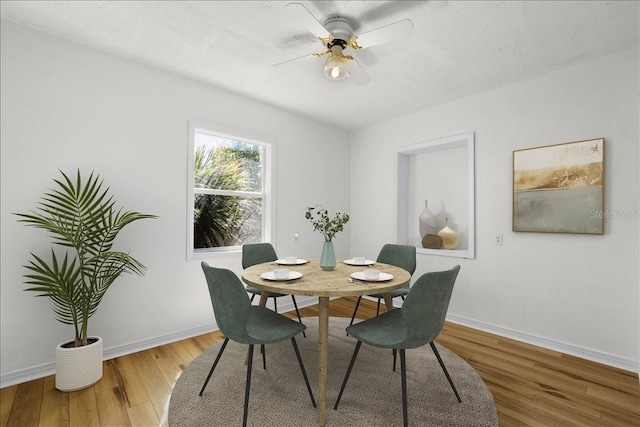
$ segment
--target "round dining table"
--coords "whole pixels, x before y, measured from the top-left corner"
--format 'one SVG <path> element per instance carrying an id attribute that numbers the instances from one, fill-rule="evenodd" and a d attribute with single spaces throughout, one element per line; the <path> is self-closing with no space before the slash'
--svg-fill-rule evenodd
<path id="1" fill-rule="evenodd" d="M 242 271 L 242 281 L 261 290 L 260 305 L 264 306 L 270 294 L 273 293 L 319 297 L 319 335 L 318 350 L 319 354 L 318 421 L 319 426 L 323 427 L 326 422 L 326 408 L 328 341 L 329 303 L 330 297 L 358 296 L 376 294 L 383 294 L 387 310 L 393 309 L 392 300 L 389 292 L 409 284 L 411 276 L 406 270 L 392 265 L 372 261 L 365 265 L 352 265 L 351 260 L 338 260 L 335 269 L 329 271 L 321 270 L 318 259 L 310 260 L 298 259 L 294 265 L 281 265 L 282 260 L 254 265 Z M 364 280 L 363 273 L 364 269 L 372 267 L 380 271 L 380 279 L 372 281 Z M 279 268 L 285 268 L 290 270 L 290 280 L 275 280 L 272 271 Z M 351 276 L 355 273 L 356 278 Z"/>

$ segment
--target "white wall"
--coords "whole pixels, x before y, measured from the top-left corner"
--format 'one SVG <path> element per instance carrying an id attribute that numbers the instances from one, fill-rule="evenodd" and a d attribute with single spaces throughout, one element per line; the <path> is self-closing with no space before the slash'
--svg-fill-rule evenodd
<path id="1" fill-rule="evenodd" d="M 394 241 L 394 191 L 395 185 L 394 150 L 397 146 L 475 131 L 476 157 L 476 260 L 468 260 L 420 254 L 414 278 L 430 270 L 446 269 L 460 262 L 462 266 L 449 311 L 454 320 L 637 371 L 639 358 L 639 278 L 638 274 L 639 252 L 639 163 L 638 51 L 629 51 L 431 109 L 421 111 L 363 129 L 352 134 L 351 209 L 353 224 L 351 231 L 351 251 L 373 257 L 384 242 Z M 636 219 L 606 219 L 604 235 L 577 235 L 511 232 L 512 192 L 512 152 L 517 149 L 589 139 L 599 137 L 606 138 L 605 207 L 614 213 L 628 210 L 636 213 Z M 504 246 L 494 246 L 495 233 L 504 233 Z M 361 192 L 362 187 L 375 189 L 376 198 L 372 200 L 370 192 Z M 360 164 L 376 164 L 379 168 L 360 168 Z"/>
<path id="2" fill-rule="evenodd" d="M 193 116 L 277 142 L 277 244 L 278 253 L 318 258 L 322 239 L 303 218 L 305 205 L 321 203 L 332 210 L 349 212 L 352 220 L 335 242 L 338 257 L 357 253 L 374 257 L 383 243 L 394 241 L 395 146 L 474 131 L 476 139 L 476 260 L 419 255 L 417 274 L 463 264 L 450 309 L 453 319 L 637 371 L 640 339 L 638 260 L 640 248 L 638 219 L 607 219 L 605 236 L 511 233 L 511 156 L 514 149 L 600 137 L 606 137 L 606 207 L 613 211 L 638 210 L 639 186 L 638 51 L 624 53 L 359 130 L 350 135 L 242 97 L 1 21 L 1 121 L 0 387 L 53 372 L 54 345 L 71 337 L 73 330 L 54 321 L 47 302 L 21 290 L 28 252 L 46 253 L 49 244 L 43 232 L 19 225 L 13 213 L 33 208 L 58 171 L 95 170 L 109 183 L 121 206 L 158 215 L 160 219 L 136 223 L 124 232 L 119 243 L 149 267 L 146 277 L 124 277 L 112 287 L 91 324 L 92 334 L 104 336 L 106 357 L 213 328 L 213 317 L 199 263 L 185 261 L 187 120 Z M 240 272 L 240 254 L 213 256 L 208 262 Z M 492 245 L 496 232 L 504 233 L 504 247 Z M 294 231 L 302 232 L 300 242 L 293 242 Z"/>
<path id="3" fill-rule="evenodd" d="M 1 49 L 2 112 L 1 143 L 1 352 L 0 359 L 2 386 L 53 372 L 54 349 L 58 343 L 73 338 L 73 328 L 55 322 L 46 300 L 34 298 L 34 294 L 22 291 L 22 273 L 30 251 L 46 256 L 50 246 L 44 232 L 18 224 L 13 213 L 33 209 L 44 190 L 53 186 L 53 178 L 59 178 L 58 168 L 72 174 L 78 168 L 87 173 L 95 169 L 110 186 L 119 204 L 128 209 L 159 215 L 159 219 L 134 223 L 119 236 L 119 249 L 128 250 L 148 267 L 146 277 L 126 276 L 114 284 L 90 324 L 90 333 L 104 337 L 106 357 L 213 328 L 213 314 L 199 262 L 185 260 L 186 229 L 187 125 L 189 117 L 205 120 L 275 142 L 277 161 L 277 233 L 275 242 L 278 253 L 318 258 L 323 240 L 304 218 L 305 206 L 320 203 L 331 210 L 349 211 L 348 192 L 338 190 L 349 186 L 349 134 L 239 96 L 232 94 L 9 23 L 2 20 Z M 240 253 L 212 256 L 208 263 L 241 272 Z M 335 241 L 337 256 L 348 256 L 349 226 Z M 293 232 L 300 231 L 301 239 L 295 243 Z"/>

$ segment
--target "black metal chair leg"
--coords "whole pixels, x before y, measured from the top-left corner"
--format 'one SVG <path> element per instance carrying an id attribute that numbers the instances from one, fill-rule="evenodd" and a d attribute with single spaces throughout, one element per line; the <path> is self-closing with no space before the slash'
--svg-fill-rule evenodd
<path id="1" fill-rule="evenodd" d="M 358 308 L 362 298 L 362 296 L 358 296 L 358 297 L 351 320 L 349 326 L 350 326 L 353 324 L 355 317 L 357 313 Z"/>
<path id="2" fill-rule="evenodd" d="M 275 297 L 273 297 L 274 309 L 275 312 L 278 313 L 277 304 L 277 298 Z"/>
<path id="3" fill-rule="evenodd" d="M 295 310 L 300 324 L 303 324 L 298 308 L 296 300 L 294 295 L 291 295 Z M 303 335 L 306 339 L 306 334 L 304 330 L 303 333 Z"/>
<path id="4" fill-rule="evenodd" d="M 253 355 L 254 346 L 252 343 L 249 347 L 247 367 L 246 385 L 245 392 L 245 396 L 243 416 L 243 427 L 246 427 L 247 423 L 248 408 L 250 389 L 251 376 Z"/>
<path id="5" fill-rule="evenodd" d="M 256 296 L 256 294 L 252 294 L 252 295 L 250 300 L 251 304 Z"/>
<path id="6" fill-rule="evenodd" d="M 263 369 L 266 370 L 266 353 L 264 344 L 262 345 L 261 346 L 261 350 L 263 362 Z"/>
<path id="7" fill-rule="evenodd" d="M 407 398 L 407 393 L 406 372 L 406 368 L 405 349 L 399 349 L 400 356 L 401 372 L 402 402 L 403 400 L 403 423 L 404 427 L 408 427 L 408 421 Z"/>
<path id="8" fill-rule="evenodd" d="M 377 302 L 376 316 L 380 315 L 379 314 L 381 299 L 382 298 L 378 298 L 377 301 Z"/>
<path id="9" fill-rule="evenodd" d="M 461 402 L 461 399 L 456 388 L 455 387 L 451 378 L 444 364 L 434 343 L 430 341 L 430 345 L 448 381 L 450 385 L 453 390 L 458 402 Z"/>
<path id="10" fill-rule="evenodd" d="M 229 340 L 230 339 L 226 338 L 225 339 L 211 368 L 201 389 L 199 393 L 199 396 L 203 396 L 202 395 L 211 377 L 214 370 L 218 363 L 221 356 L 225 349 L 227 344 L 228 344 Z"/>
<path id="11" fill-rule="evenodd" d="M 395 349 L 394 348 L 392 352 L 393 354 L 393 369 L 392 369 L 395 373 L 396 368 L 397 350 Z"/>
<path id="12" fill-rule="evenodd" d="M 295 337 L 292 337 L 291 339 L 299 364 L 302 373 L 312 402 L 313 406 L 316 407 L 316 402 L 313 395 L 303 363 L 302 358 L 301 358 Z"/>
<path id="13" fill-rule="evenodd" d="M 336 410 L 340 401 L 342 395 L 349 377 L 353 366 L 357 355 L 359 351 L 360 347 L 362 343 L 363 342 L 359 341 L 357 343 L 347 371 L 338 396 L 336 402 L 334 406 L 334 410 Z"/>

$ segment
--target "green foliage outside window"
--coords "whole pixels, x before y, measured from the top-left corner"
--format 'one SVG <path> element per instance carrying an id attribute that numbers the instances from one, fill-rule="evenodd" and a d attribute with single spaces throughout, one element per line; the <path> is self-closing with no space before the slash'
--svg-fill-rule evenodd
<path id="1" fill-rule="evenodd" d="M 262 241 L 262 198 L 249 195 L 245 196 L 197 193 L 198 189 L 223 190 L 237 192 L 262 192 L 262 148 L 258 145 L 249 144 L 235 141 L 229 141 L 234 143 L 228 146 L 205 144 L 196 146 L 194 161 L 194 187 L 196 191 L 194 195 L 194 248 L 198 249 L 231 246 L 238 246 L 245 243 Z"/>

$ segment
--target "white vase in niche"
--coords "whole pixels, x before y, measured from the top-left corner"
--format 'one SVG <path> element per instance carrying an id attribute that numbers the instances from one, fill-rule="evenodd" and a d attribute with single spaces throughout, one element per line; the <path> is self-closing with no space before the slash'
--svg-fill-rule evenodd
<path id="1" fill-rule="evenodd" d="M 453 249 L 457 246 L 458 242 L 458 238 L 457 233 L 448 226 L 448 221 L 449 223 L 448 217 L 445 217 L 445 227 L 438 232 L 438 236 L 442 237 L 442 249 Z"/>
<path id="2" fill-rule="evenodd" d="M 425 200 L 425 206 L 422 212 L 419 217 L 419 229 L 421 241 L 428 234 L 435 235 L 437 230 L 437 224 L 435 216 L 429 211 L 428 206 L 428 202 L 429 201 Z"/>

